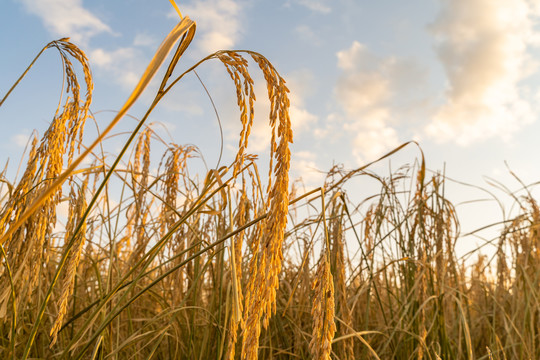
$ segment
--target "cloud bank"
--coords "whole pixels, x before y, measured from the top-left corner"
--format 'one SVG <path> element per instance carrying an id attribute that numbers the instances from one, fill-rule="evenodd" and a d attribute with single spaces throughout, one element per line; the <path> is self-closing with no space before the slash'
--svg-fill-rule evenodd
<path id="1" fill-rule="evenodd" d="M 524 96 L 525 90 L 519 82 L 530 75 L 535 66 L 528 53 L 530 46 L 537 43 L 538 37 L 534 29 L 534 21 L 538 14 L 538 9 L 533 7 L 531 2 L 524 0 L 443 0 L 440 14 L 430 28 L 437 42 L 436 49 L 448 81 L 444 102 L 426 129 L 427 134 L 439 141 L 455 141 L 459 144 L 464 145 L 495 136 L 507 139 L 524 125 L 533 121 L 534 115 L 531 103 Z"/>
<path id="2" fill-rule="evenodd" d="M 56 36 L 63 37 L 70 37 L 73 41 L 82 45 L 86 45 L 91 37 L 102 32 L 112 32 L 109 26 L 102 22 L 99 18 L 83 7 L 82 0 L 20 0 L 28 12 L 37 16 L 41 19 L 47 30 Z"/>
<path id="3" fill-rule="evenodd" d="M 417 64 L 410 60 L 394 56 L 382 57 L 375 54 L 358 41 L 354 41 L 350 48 L 337 52 L 338 67 L 342 72 L 336 84 L 335 91 L 339 103 L 344 110 L 346 119 L 344 125 L 345 135 L 353 134 L 352 146 L 354 155 L 359 163 L 373 160 L 386 152 L 399 145 L 400 141 L 397 131 L 393 126 L 401 97 L 410 97 L 407 93 L 415 84 L 419 84 L 425 76 L 424 72 Z"/>

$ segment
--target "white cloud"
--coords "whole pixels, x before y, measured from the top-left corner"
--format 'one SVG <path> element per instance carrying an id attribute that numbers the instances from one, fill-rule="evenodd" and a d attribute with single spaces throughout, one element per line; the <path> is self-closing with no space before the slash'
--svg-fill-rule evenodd
<path id="1" fill-rule="evenodd" d="M 127 59 L 131 58 L 135 56 L 135 49 L 127 47 L 129 48 L 120 48 L 113 51 L 108 51 L 104 49 L 100 48 L 91 51 L 89 55 L 91 62 L 95 65 L 99 67 L 108 68 L 114 67 L 114 63 L 123 63 Z"/>
<path id="2" fill-rule="evenodd" d="M 96 34 L 103 32 L 111 32 L 110 28 L 91 12 L 84 8 L 82 0 L 21 0 L 27 11 L 39 17 L 43 22 L 47 30 L 56 36 L 63 37 L 70 37 L 76 43 L 82 45 L 86 45 L 89 39 Z"/>
<path id="3" fill-rule="evenodd" d="M 331 13 L 332 9 L 329 4 L 331 2 L 327 0 L 294 0 L 297 4 L 301 5 L 314 12 L 324 14 Z M 290 7 L 291 6 L 291 2 L 287 2 L 284 6 Z"/>
<path id="4" fill-rule="evenodd" d="M 25 132 L 13 135 L 11 139 L 11 142 L 15 144 L 18 147 L 23 148 L 30 144 L 30 139 L 32 135 L 33 134 L 27 133 L 25 130 Z"/>
<path id="5" fill-rule="evenodd" d="M 113 79 L 127 90 L 131 90 L 138 82 L 146 64 L 143 50 L 139 47 L 157 46 L 158 42 L 151 36 L 142 32 L 134 36 L 132 47 L 123 47 L 112 50 L 101 48 L 95 48 L 88 45 L 90 38 L 95 35 L 104 32 L 113 33 L 110 27 L 104 23 L 95 15 L 84 7 L 82 0 L 21 0 L 27 11 L 40 17 L 48 31 L 57 36 L 70 37 L 72 41 L 79 45 L 83 45 L 90 61 L 91 66 Z"/>
<path id="6" fill-rule="evenodd" d="M 296 97 L 291 98 L 291 103 L 289 113 L 290 113 L 291 125 L 293 130 L 293 134 L 297 135 L 309 128 L 313 124 L 317 122 L 318 117 L 311 113 L 306 109 L 300 106 L 293 104 L 296 98 Z"/>
<path id="7" fill-rule="evenodd" d="M 159 46 L 159 43 L 157 39 L 151 35 L 144 33 L 137 33 L 135 37 L 133 43 L 134 46 L 151 47 L 156 47 L 156 49 L 158 44 Z"/>
<path id="8" fill-rule="evenodd" d="M 317 127 L 313 129 L 313 134 L 315 138 L 319 140 L 323 140 L 326 142 L 336 142 L 343 134 L 342 132 L 334 130 L 337 128 L 342 128 L 344 120 L 342 116 L 339 113 L 333 112 L 326 116 L 322 125 Z"/>
<path id="9" fill-rule="evenodd" d="M 257 99 L 254 105 L 254 119 L 248 143 L 248 151 L 251 152 L 256 153 L 264 151 L 269 148 L 271 137 L 271 130 L 268 119 L 270 107 L 270 103 L 267 97 L 267 89 L 266 85 L 263 81 L 259 81 L 254 84 L 254 89 Z M 234 134 L 235 138 L 238 138 L 238 134 Z"/>
<path id="10" fill-rule="evenodd" d="M 111 51 L 101 48 L 94 49 L 88 52 L 89 59 L 91 64 L 100 70 L 111 76 L 112 78 L 126 89 L 130 90 L 137 84 L 144 69 L 144 65 L 142 61 L 144 57 L 140 51 L 134 48 L 128 47 L 124 47 Z"/>
<path id="11" fill-rule="evenodd" d="M 317 123 L 318 117 L 308 111 L 305 107 L 305 101 L 306 97 L 310 96 L 314 88 L 316 87 L 315 78 L 311 72 L 306 69 L 301 69 L 286 75 L 285 78 L 288 82 L 286 84 L 290 91 L 289 95 L 290 103 L 290 117 L 294 136 L 298 135 L 303 132 L 313 127 L 313 125 Z"/>
<path id="12" fill-rule="evenodd" d="M 448 86 L 444 103 L 435 115 L 433 120 L 426 128 L 426 133 L 439 141 L 453 140 L 462 145 L 495 136 L 507 139 L 524 125 L 533 121 L 534 117 L 531 104 L 525 97 L 518 83 L 533 71 L 534 65 L 528 53 L 528 47 L 537 42 L 538 36 L 534 30 L 534 12 L 528 0 L 444 0 L 442 9 L 437 20 L 430 28 L 437 40 L 437 51 L 448 79 Z"/>
<path id="13" fill-rule="evenodd" d="M 367 129 L 363 128 L 357 131 L 352 143 L 353 147 L 353 154 L 359 163 L 365 163 L 376 160 L 376 159 L 392 149 L 396 148 L 400 143 L 396 130 L 387 126 L 380 126 L 382 127 L 371 128 Z M 346 129 L 346 131 L 352 131 L 352 129 Z"/>
<path id="14" fill-rule="evenodd" d="M 350 117 L 365 117 L 366 113 L 375 113 L 380 120 L 387 118 L 391 115 L 393 107 L 402 102 L 407 103 L 425 80 L 426 72 L 418 64 L 411 60 L 394 56 L 382 57 L 373 53 L 364 45 L 354 40 L 350 48 L 337 53 L 338 66 L 343 72 L 338 81 L 336 89 L 338 100 L 345 109 Z M 370 127 L 371 119 L 366 119 L 366 125 Z M 381 117 L 381 113 L 387 113 L 388 116 Z"/>
<path id="15" fill-rule="evenodd" d="M 352 72 L 338 79 L 337 93 L 339 101 L 350 116 L 355 117 L 359 117 L 361 121 L 365 122 L 367 126 L 377 125 L 381 121 L 385 122 L 389 117 L 390 110 L 386 107 L 391 95 L 391 91 L 389 82 L 390 80 L 380 73 Z M 376 115 L 378 116 L 367 116 L 365 115 Z"/>
<path id="16" fill-rule="evenodd" d="M 375 70 L 376 65 L 377 61 L 377 57 L 367 49 L 367 47 L 357 41 L 354 41 L 350 48 L 346 50 L 341 51 L 337 53 L 338 61 L 338 67 L 343 70 L 347 71 L 358 70 Z"/>
<path id="17" fill-rule="evenodd" d="M 197 34 L 194 43 L 201 55 L 204 56 L 219 50 L 233 49 L 240 37 L 242 28 L 240 20 L 242 10 L 240 5 L 237 1 L 231 0 L 202 0 L 200 1 L 195 1 L 190 4 L 186 4 L 182 6 L 182 14 L 188 16 L 197 23 Z M 171 10 L 170 17 L 178 18 L 178 14 Z"/>
<path id="18" fill-rule="evenodd" d="M 335 90 L 339 103 L 345 111 L 345 122 L 343 126 L 346 136 L 352 136 L 353 153 L 358 161 L 362 163 L 373 160 L 399 144 L 399 140 L 397 132 L 392 126 L 399 117 L 398 111 L 401 104 L 409 102 L 426 77 L 425 71 L 413 61 L 393 56 L 383 57 L 373 53 L 364 45 L 354 40 L 351 47 L 337 53 L 338 67 L 342 70 L 342 74 L 338 80 Z M 334 118 L 339 116 L 334 114 Z"/>
<path id="19" fill-rule="evenodd" d="M 326 174 L 320 171 L 316 163 L 317 158 L 316 154 L 308 151 L 297 151 L 299 152 L 294 152 L 291 158 L 291 167 L 290 171 L 292 179 L 297 179 L 301 178 L 304 185 L 308 187 L 314 187 L 319 186 L 324 183 L 324 181 Z"/>

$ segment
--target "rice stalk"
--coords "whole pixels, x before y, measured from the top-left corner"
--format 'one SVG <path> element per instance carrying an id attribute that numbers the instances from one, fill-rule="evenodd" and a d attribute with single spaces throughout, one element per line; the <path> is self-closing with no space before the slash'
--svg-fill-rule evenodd
<path id="1" fill-rule="evenodd" d="M 351 311 L 348 304 L 348 298 L 346 280 L 346 272 L 344 252 L 345 248 L 345 239 L 343 225 L 343 212 L 342 207 L 337 202 L 341 200 L 339 191 L 332 198 L 332 212 L 329 225 L 329 234 L 332 244 L 332 265 L 335 275 L 334 280 L 335 282 L 334 287 L 337 293 L 337 300 L 339 312 L 342 323 L 339 327 L 338 331 L 340 335 L 344 336 L 352 332 L 353 327 Z M 353 337 L 343 339 L 340 356 L 344 359 L 354 359 L 354 348 Z"/>
<path id="2" fill-rule="evenodd" d="M 244 232 L 241 232 L 235 237 L 230 246 L 231 272 L 233 287 L 232 285 L 233 297 L 232 314 L 228 331 L 229 335 L 225 359 L 234 359 L 235 355 L 235 348 L 237 341 L 238 326 L 242 324 L 242 316 L 243 308 L 242 304 L 243 298 L 241 283 L 242 285 L 242 249 L 244 237 Z M 243 183 L 242 190 L 236 215 L 234 222 L 237 229 L 249 221 L 249 201 L 247 197 L 245 181 Z"/>

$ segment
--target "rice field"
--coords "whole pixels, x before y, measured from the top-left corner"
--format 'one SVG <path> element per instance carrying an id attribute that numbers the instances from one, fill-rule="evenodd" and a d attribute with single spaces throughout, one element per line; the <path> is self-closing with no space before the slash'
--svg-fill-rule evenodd
<path id="1" fill-rule="evenodd" d="M 455 207 L 445 196 L 446 178 L 439 174 L 429 175 L 423 157 L 385 178 L 370 171 L 370 164 L 348 172 L 338 167 L 329 170 L 324 184 L 309 190 L 289 180 L 292 134 L 287 85 L 271 62 L 261 54 L 249 51 L 220 51 L 210 55 L 178 75 L 172 73 L 194 38 L 196 24 L 187 16 L 166 36 L 128 100 L 94 140 L 83 136 L 93 94 L 91 66 L 84 52 L 66 38 L 48 43 L 0 101 L 1 106 L 45 50 L 59 52 L 64 68 L 66 95 L 42 138 L 33 138 L 19 179 L 9 179 L 5 169 L 0 175 L 0 358 L 5 359 L 474 359 L 540 359 L 540 207 L 531 194 L 515 198 L 520 214 L 504 222 L 503 230 L 495 240 L 496 254 L 489 258 L 478 249 L 469 263 L 455 253 L 460 227 Z M 196 146 L 164 142 L 146 121 L 167 93 L 200 65 L 209 61 L 221 63 L 235 86 L 241 126 L 234 162 L 200 175 L 189 170 L 198 153 Z M 259 173 L 259 157 L 246 151 L 254 118 L 254 84 L 253 73 L 262 73 L 270 103 L 268 118 L 271 134 L 268 173 Z M 115 157 L 106 156 L 99 149 L 160 69 L 165 71 L 153 101 Z M 348 183 L 361 176 L 377 181 L 380 191 L 367 199 L 357 199 L 348 194 Z M 415 143 L 406 143 L 383 156 L 382 160 Z M 155 148 L 164 149 L 155 163 Z"/>

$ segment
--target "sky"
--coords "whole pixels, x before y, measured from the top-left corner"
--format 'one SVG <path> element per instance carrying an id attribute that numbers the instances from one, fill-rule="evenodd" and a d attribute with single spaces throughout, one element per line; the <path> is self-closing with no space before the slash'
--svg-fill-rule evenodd
<path id="1" fill-rule="evenodd" d="M 325 177 L 321 174 L 336 164 L 352 169 L 362 166 L 407 141 L 416 140 L 426 156 L 427 168 L 443 172 L 450 178 L 484 188 L 505 198 L 496 181 L 514 191 L 522 186 L 510 175 L 509 168 L 527 184 L 539 181 L 540 173 L 536 155 L 540 150 L 540 79 L 539 75 L 540 1 L 524 0 L 382 0 L 378 1 L 356 0 L 201 0 L 197 1 L 177 1 L 180 11 L 198 23 L 195 38 L 179 66 L 185 69 L 208 54 L 221 49 L 250 49 L 265 55 L 285 79 L 290 90 L 294 143 L 292 147 L 292 178 L 302 177 L 307 187 L 319 186 Z M 139 0 L 2 0 L 0 15 L 0 97 L 6 92 L 42 47 L 50 41 L 67 36 L 89 56 L 95 83 L 92 107 L 98 126 L 104 127 L 127 98 L 161 41 L 180 19 L 168 0 L 143 1 Z M 10 168 L 15 168 L 32 131 L 43 134 L 56 108 L 61 90 L 61 64 L 57 54 L 49 50 L 0 109 L 0 161 L 11 160 Z M 220 135 L 214 111 L 204 90 L 195 76 L 190 76 L 167 97 L 150 120 L 171 142 L 197 144 L 210 167 L 218 161 L 220 150 Z M 198 73 L 210 92 L 220 114 L 224 137 L 224 161 L 234 157 L 240 127 L 233 86 L 224 68 L 216 62 L 201 66 Z M 255 76 L 258 100 L 255 123 L 248 152 L 263 154 L 268 150 L 267 104 L 263 100 L 266 89 L 261 77 Z M 491 206 L 473 202 L 460 206 L 464 233 L 492 221 L 503 220 L 500 205 L 491 200 Z M 118 133 L 129 130 L 150 102 L 157 85 L 153 84 L 118 127 Z M 456 203 L 489 197 L 486 192 L 455 184 L 448 187 L 448 197 Z M 418 148 L 411 146 L 374 169 L 375 173 L 413 162 L 420 156 Z M 358 182 L 354 185 L 371 189 L 368 185 Z"/>

